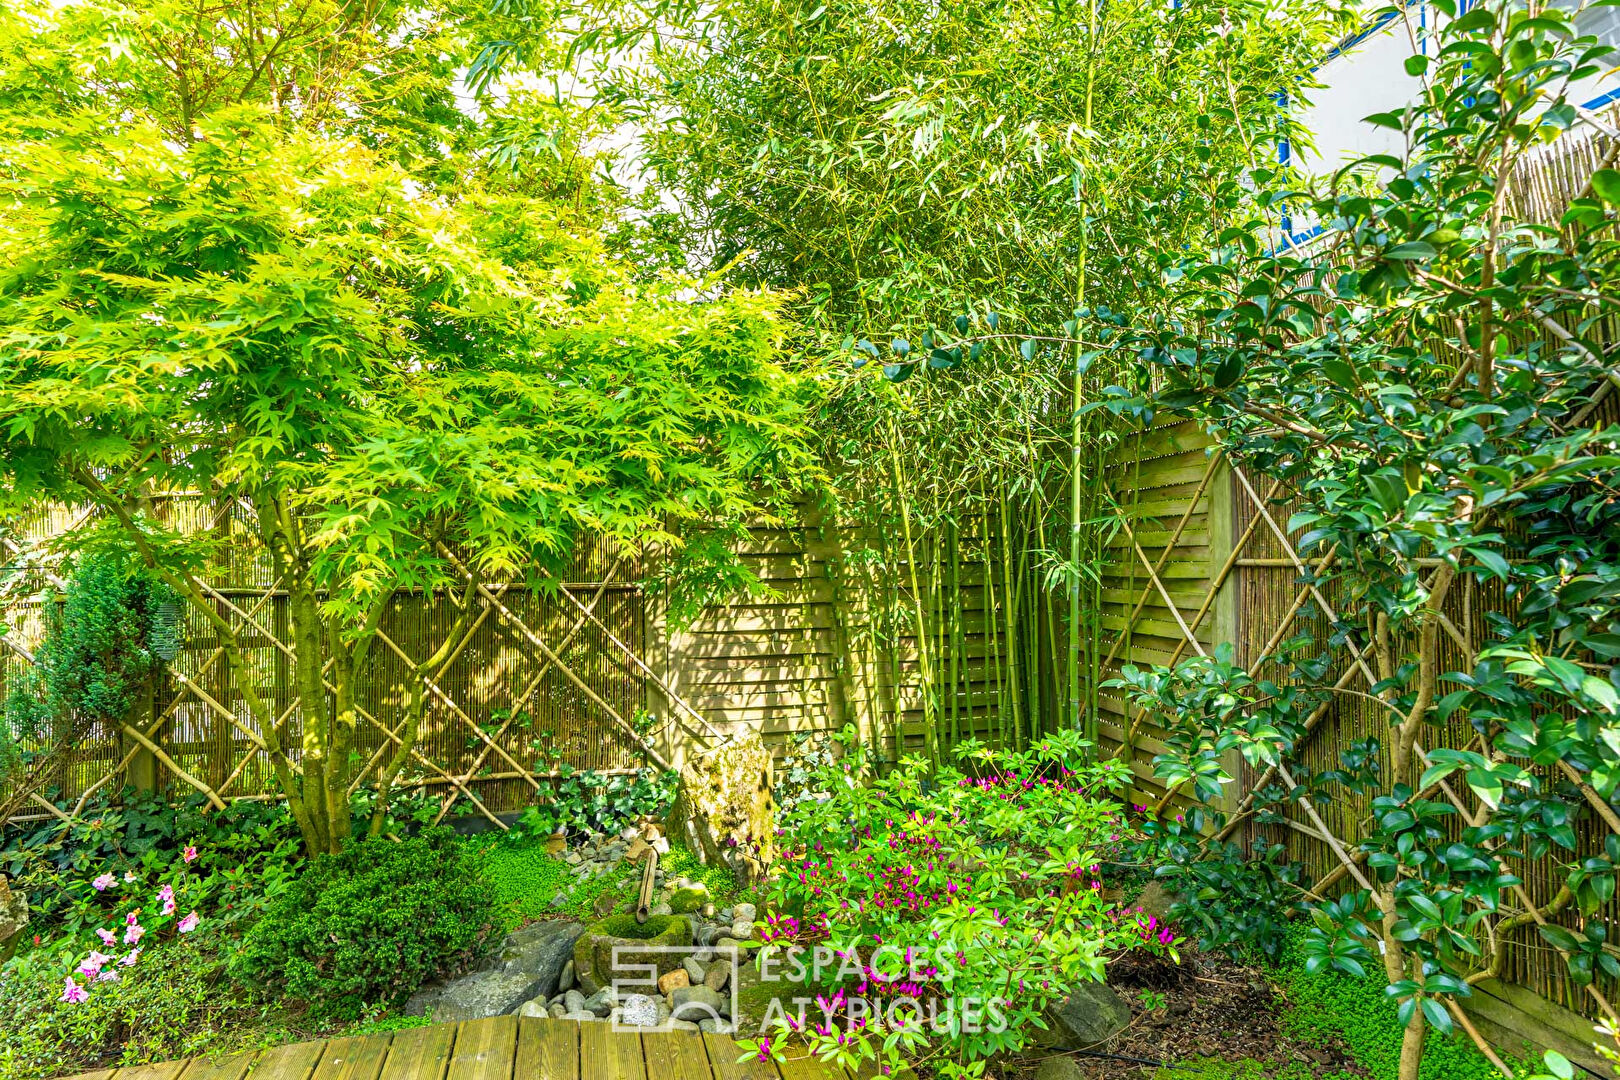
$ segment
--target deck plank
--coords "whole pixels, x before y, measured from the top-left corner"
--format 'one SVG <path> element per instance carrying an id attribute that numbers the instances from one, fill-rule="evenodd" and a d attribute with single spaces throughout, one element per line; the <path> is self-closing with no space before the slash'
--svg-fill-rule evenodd
<path id="1" fill-rule="evenodd" d="M 431 1024 L 424 1026 L 395 1032 L 379 1080 L 443 1080 L 456 1040 L 459 1024 Z"/>
<path id="2" fill-rule="evenodd" d="M 777 1080 L 777 1072 L 771 1063 L 759 1061 L 756 1056 L 740 1061 L 737 1060 L 745 1051 L 727 1036 L 706 1032 L 701 1035 L 708 1053 L 709 1060 L 717 1080 Z"/>
<path id="3" fill-rule="evenodd" d="M 519 1022 L 518 1040 L 514 1074 L 516 1080 L 580 1080 L 580 1023 L 556 1019 L 522 1018 Z"/>
<path id="4" fill-rule="evenodd" d="M 613 1024 L 600 1022 L 580 1022 L 580 1064 L 582 1080 L 647 1080 L 640 1036 L 636 1031 L 613 1031 Z"/>
<path id="5" fill-rule="evenodd" d="M 716 1080 L 702 1040 L 695 1034 L 687 1031 L 646 1031 L 641 1036 L 647 1074 L 650 1080 Z"/>
<path id="6" fill-rule="evenodd" d="M 176 1080 L 192 1060 L 187 1058 L 172 1061 L 125 1067 L 117 1071 L 121 1077 L 128 1077 L 132 1080 Z"/>
<path id="7" fill-rule="evenodd" d="M 182 1075 L 182 1080 L 244 1080 L 258 1055 L 257 1051 L 244 1051 L 224 1056 L 200 1055 L 191 1059 L 189 1065 Z"/>
<path id="8" fill-rule="evenodd" d="M 378 1080 L 389 1051 L 392 1037 L 389 1033 L 369 1036 L 346 1037 L 330 1040 L 320 1062 L 314 1072 L 312 1080 Z M 190 1073 L 181 1080 L 190 1080 Z"/>
<path id="9" fill-rule="evenodd" d="M 459 1025 L 454 1051 L 449 1064 L 447 1080 L 512 1080 L 517 1038 L 517 1016 L 506 1015 L 468 1021 Z"/>
<path id="10" fill-rule="evenodd" d="M 252 1080 L 309 1080 L 323 1053 L 326 1045 L 323 1040 L 282 1045 L 265 1050 L 253 1065 Z"/>

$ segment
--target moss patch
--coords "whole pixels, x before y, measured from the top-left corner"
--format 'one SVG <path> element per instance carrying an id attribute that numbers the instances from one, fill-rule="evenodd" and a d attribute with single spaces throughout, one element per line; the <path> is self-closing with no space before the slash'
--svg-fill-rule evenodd
<path id="1" fill-rule="evenodd" d="M 684 888 L 675 891 L 671 896 L 669 902 L 672 910 L 676 915 L 689 914 L 695 912 L 710 899 L 707 890 Z"/>
<path id="2" fill-rule="evenodd" d="M 665 936 L 679 923 L 685 925 L 687 921 L 676 916 L 652 916 L 644 923 L 638 923 L 633 914 L 620 914 L 609 917 L 586 932 L 630 940 L 651 941 Z"/>

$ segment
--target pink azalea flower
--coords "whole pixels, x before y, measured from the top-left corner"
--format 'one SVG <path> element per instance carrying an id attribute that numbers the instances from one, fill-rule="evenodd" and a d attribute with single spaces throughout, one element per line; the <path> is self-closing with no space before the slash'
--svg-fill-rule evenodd
<path id="1" fill-rule="evenodd" d="M 104 945 L 111 946 L 117 944 L 117 935 L 115 931 L 103 928 L 96 930 L 96 934 L 101 940 Z"/>
<path id="2" fill-rule="evenodd" d="M 173 901 L 174 895 L 172 886 L 165 884 L 159 889 L 156 899 L 161 903 L 169 903 Z"/>
<path id="3" fill-rule="evenodd" d="M 65 977 L 64 989 L 60 998 L 62 1002 L 73 1004 L 80 1004 L 87 1000 L 89 995 L 85 989 L 77 984 L 72 976 Z"/>
<path id="4" fill-rule="evenodd" d="M 180 933 L 190 933 L 196 928 L 200 920 L 198 914 L 194 911 L 192 911 L 180 921 L 177 928 Z"/>
<path id="5" fill-rule="evenodd" d="M 95 982 L 115 982 L 120 980 L 120 975 L 115 971 L 107 970 L 99 973 L 96 978 Z"/>
<path id="6" fill-rule="evenodd" d="M 176 910 L 176 902 L 172 899 L 168 899 L 163 902 L 162 913 L 165 916 L 172 916 Z"/>
<path id="7" fill-rule="evenodd" d="M 197 859 L 198 855 L 196 847 L 188 845 L 184 850 L 182 857 L 184 862 L 189 864 Z"/>
<path id="8" fill-rule="evenodd" d="M 132 883 L 137 880 L 137 874 L 132 870 L 127 870 L 123 876 L 123 880 L 127 883 Z"/>
<path id="9" fill-rule="evenodd" d="M 138 945 L 145 932 L 144 928 L 132 921 L 125 933 L 123 937 L 123 943 L 130 945 Z"/>
<path id="10" fill-rule="evenodd" d="M 104 873 L 92 880 L 91 884 L 98 892 L 102 892 L 116 884 L 117 880 L 113 874 L 109 873 Z"/>
<path id="11" fill-rule="evenodd" d="M 133 966 L 137 961 L 142 949 L 134 948 L 125 956 L 118 961 L 120 966 L 128 967 Z"/>
<path id="12" fill-rule="evenodd" d="M 112 959 L 109 955 L 92 950 L 88 957 L 78 968 L 78 972 L 88 978 L 92 978 L 96 976 L 107 962 Z"/>

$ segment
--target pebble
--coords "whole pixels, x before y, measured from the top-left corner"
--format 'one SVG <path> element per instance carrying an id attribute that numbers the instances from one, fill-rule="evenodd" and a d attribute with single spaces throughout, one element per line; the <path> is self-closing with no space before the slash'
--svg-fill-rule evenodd
<path id="1" fill-rule="evenodd" d="M 655 1027 L 659 1021 L 658 1000 L 646 994 L 629 994 L 618 1011 L 619 1020 L 626 1025 L 640 1027 Z"/>
<path id="2" fill-rule="evenodd" d="M 693 985 L 706 982 L 706 968 L 693 956 L 687 956 L 681 964 L 688 977 L 688 984 Z"/>
<path id="3" fill-rule="evenodd" d="M 595 1014 L 588 1012 L 566 1012 L 559 1018 L 564 1019 L 578 1021 L 595 1021 L 599 1019 Z"/>
<path id="4" fill-rule="evenodd" d="M 558 985 L 559 990 L 564 991 L 575 988 L 576 979 L 575 964 L 570 958 L 565 964 L 559 976 Z"/>
<path id="5" fill-rule="evenodd" d="M 757 910 L 755 904 L 743 902 L 735 905 L 733 917 L 734 922 L 752 924 L 756 919 Z"/>
<path id="6" fill-rule="evenodd" d="M 684 967 L 664 974 L 657 981 L 658 990 L 663 994 L 667 994 L 678 988 L 692 985 L 693 981 Z"/>
<path id="7" fill-rule="evenodd" d="M 564 994 L 564 1005 L 567 1012 L 576 1013 L 586 1011 L 586 997 L 577 990 L 571 989 Z"/>

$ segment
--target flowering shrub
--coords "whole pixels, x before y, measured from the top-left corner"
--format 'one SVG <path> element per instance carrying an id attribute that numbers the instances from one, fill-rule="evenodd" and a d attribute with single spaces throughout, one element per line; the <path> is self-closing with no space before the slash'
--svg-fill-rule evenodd
<path id="1" fill-rule="evenodd" d="M 213 944 L 198 947 L 188 939 L 206 925 L 196 906 L 212 891 L 197 848 L 189 844 L 158 880 L 131 869 L 116 873 L 105 869 L 84 884 L 90 898 L 75 910 L 94 927 L 93 932 L 64 933 L 48 943 L 36 937 L 34 946 L 0 971 L 0 1030 L 7 1034 L 0 1046 L 0 1080 L 14 1076 L 51 1075 L 100 1062 L 113 1053 L 125 1064 L 190 1053 L 204 1027 L 197 1026 L 197 1013 L 221 1007 L 206 1000 L 221 968 Z"/>
<path id="2" fill-rule="evenodd" d="M 341 854 L 317 856 L 247 935 L 239 952 L 230 961 L 230 974 L 245 985 L 268 988 L 308 1002 L 312 1013 L 348 1019 L 358 1017 L 369 1003 L 398 1003 L 428 980 L 458 972 L 498 943 L 511 916 L 495 902 L 484 849 L 459 842 L 450 830 L 440 828 L 403 841 L 366 840 L 353 844 Z"/>
<path id="3" fill-rule="evenodd" d="M 1117 794 L 1129 778 L 1118 763 L 1086 764 L 1079 736 L 1065 731 L 1022 752 L 996 751 L 970 740 L 954 751 L 965 768 L 930 766 L 910 757 L 886 777 L 870 778 L 866 753 L 846 732 L 844 756 L 820 767 L 819 785 L 831 797 L 797 803 L 783 827 L 783 868 L 771 886 L 764 941 L 789 949 L 781 965 L 789 980 L 802 979 L 817 997 L 802 1017 L 784 1005 L 766 1016 L 780 1027 L 804 1033 L 820 1057 L 851 1067 L 873 1060 L 891 1069 L 905 1056 L 933 1058 L 934 1068 L 950 1076 L 978 1075 L 991 1054 L 1025 1046 L 1044 1011 L 1082 981 L 1101 981 L 1109 958 L 1131 948 L 1175 953 L 1173 931 L 1105 899 L 1099 868 L 1128 837 Z M 752 1046 L 762 1056 L 774 1053 L 768 1038 Z"/>
<path id="4" fill-rule="evenodd" d="M 157 794 L 127 789 L 90 802 L 70 825 L 52 818 L 8 831 L 0 847 L 0 868 L 30 900 L 32 930 L 50 947 L 72 951 L 98 927 L 106 925 L 111 905 L 137 902 L 125 875 L 133 874 L 144 883 L 185 880 L 189 906 L 207 914 L 211 923 L 227 925 L 256 917 L 289 885 L 300 865 L 297 833 L 283 804 L 235 802 L 222 812 L 204 813 L 210 806 L 200 794 L 170 804 Z M 202 854 L 194 863 L 185 859 L 188 850 Z M 115 878 L 118 888 L 95 888 Z"/>

